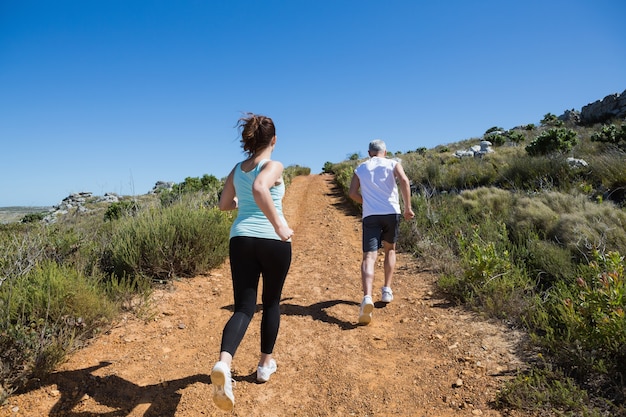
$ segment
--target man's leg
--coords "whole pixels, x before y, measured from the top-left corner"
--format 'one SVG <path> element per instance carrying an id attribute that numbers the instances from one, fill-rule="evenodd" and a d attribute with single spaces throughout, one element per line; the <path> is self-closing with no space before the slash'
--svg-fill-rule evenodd
<path id="1" fill-rule="evenodd" d="M 376 251 L 372 252 L 364 252 L 361 266 L 362 288 L 364 296 L 372 296 L 374 276 L 375 262 L 377 258 L 377 252 Z"/>
<path id="2" fill-rule="evenodd" d="M 383 241 L 383 245 L 385 257 L 384 262 L 384 286 L 390 288 L 391 288 L 396 262 L 396 252 L 395 247 L 397 245 Z"/>
<path id="3" fill-rule="evenodd" d="M 360 306 L 358 322 L 362 325 L 366 325 L 370 323 L 372 319 L 372 315 L 374 308 L 374 304 L 372 298 L 372 291 L 374 276 L 374 267 L 377 255 L 376 251 L 372 252 L 364 252 L 361 267 L 362 287 L 364 296 Z"/>

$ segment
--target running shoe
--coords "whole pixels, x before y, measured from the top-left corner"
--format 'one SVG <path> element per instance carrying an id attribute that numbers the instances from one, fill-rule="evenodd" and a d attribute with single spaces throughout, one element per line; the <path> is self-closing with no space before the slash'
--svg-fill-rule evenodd
<path id="1" fill-rule="evenodd" d="M 277 368 L 277 365 L 274 359 L 271 359 L 269 365 L 264 367 L 262 366 L 258 366 L 257 371 L 257 381 L 260 382 L 268 382 L 272 374 L 276 372 Z"/>
<path id="2" fill-rule="evenodd" d="M 358 320 L 359 324 L 367 325 L 371 322 L 374 305 L 371 296 L 365 296 L 360 306 L 359 316 Z"/>
<path id="3" fill-rule="evenodd" d="M 393 293 L 390 287 L 382 287 L 382 296 L 381 298 L 383 303 L 390 303 L 392 300 L 393 302 Z"/>
<path id="4" fill-rule="evenodd" d="M 211 383 L 213 386 L 213 400 L 217 407 L 225 411 L 231 411 L 234 407 L 234 403 L 235 401 L 232 389 L 232 382 L 230 369 L 225 362 L 219 361 L 214 366 L 211 373 Z"/>

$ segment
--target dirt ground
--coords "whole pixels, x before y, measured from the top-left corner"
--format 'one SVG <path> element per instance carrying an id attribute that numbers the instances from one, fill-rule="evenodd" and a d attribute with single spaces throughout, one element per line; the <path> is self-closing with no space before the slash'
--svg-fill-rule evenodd
<path id="1" fill-rule="evenodd" d="M 54 374 L 25 391 L 11 397 L 0 409 L 0 416 L 104 416 L 185 417 L 233 415 L 238 416 L 504 416 L 492 404 L 501 385 L 525 364 L 515 354 L 521 336 L 500 325 L 487 322 L 437 296 L 433 286 L 436 277 L 421 268 L 417 260 L 406 254 L 398 254 L 393 303 L 382 305 L 379 290 L 382 283 L 382 253 L 377 264 L 374 319 L 369 326 L 357 326 L 358 307 L 362 296 L 360 286 L 360 218 L 351 213 L 329 174 L 296 177 L 288 188 L 284 203 L 285 215 L 295 234 L 293 241 L 293 261 L 283 294 L 281 327 L 274 354 L 279 368 L 268 383 L 258 384 L 255 379 L 259 345 L 260 312 L 256 314 L 233 362 L 235 409 L 231 414 L 218 410 L 211 401 L 210 371 L 218 356 L 222 328 L 233 310 L 229 262 L 207 275 L 176 281 L 172 286 L 155 291 L 149 314 L 139 318 L 129 315 L 67 360 Z"/>

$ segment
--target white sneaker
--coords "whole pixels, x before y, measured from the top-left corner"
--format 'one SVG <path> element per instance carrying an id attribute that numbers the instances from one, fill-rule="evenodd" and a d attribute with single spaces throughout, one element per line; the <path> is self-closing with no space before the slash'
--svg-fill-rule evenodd
<path id="1" fill-rule="evenodd" d="M 390 287 L 382 287 L 382 296 L 381 298 L 383 303 L 390 303 L 392 300 L 393 302 L 393 293 Z"/>
<path id="2" fill-rule="evenodd" d="M 372 315 L 374 307 L 374 304 L 370 296 L 365 296 L 360 306 L 359 316 L 358 320 L 359 324 L 363 324 L 366 325 L 370 323 L 372 319 Z"/>
<path id="3" fill-rule="evenodd" d="M 225 362 L 219 361 L 214 366 L 211 373 L 211 383 L 213 386 L 213 400 L 217 407 L 225 411 L 231 411 L 234 407 L 234 403 L 235 401 L 232 389 L 232 382 L 230 369 Z"/>
<path id="4" fill-rule="evenodd" d="M 259 366 L 258 365 L 257 371 L 257 375 L 256 377 L 258 382 L 268 382 L 270 378 L 271 375 L 276 372 L 277 368 L 277 365 L 274 359 L 271 359 L 269 365 L 265 367 Z"/>

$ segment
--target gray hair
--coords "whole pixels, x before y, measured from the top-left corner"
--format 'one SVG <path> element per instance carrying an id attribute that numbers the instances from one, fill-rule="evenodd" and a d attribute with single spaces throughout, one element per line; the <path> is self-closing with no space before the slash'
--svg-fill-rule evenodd
<path id="1" fill-rule="evenodd" d="M 378 152 L 382 151 L 386 151 L 386 146 L 385 142 L 379 139 L 375 139 L 369 143 L 369 151 Z"/>

